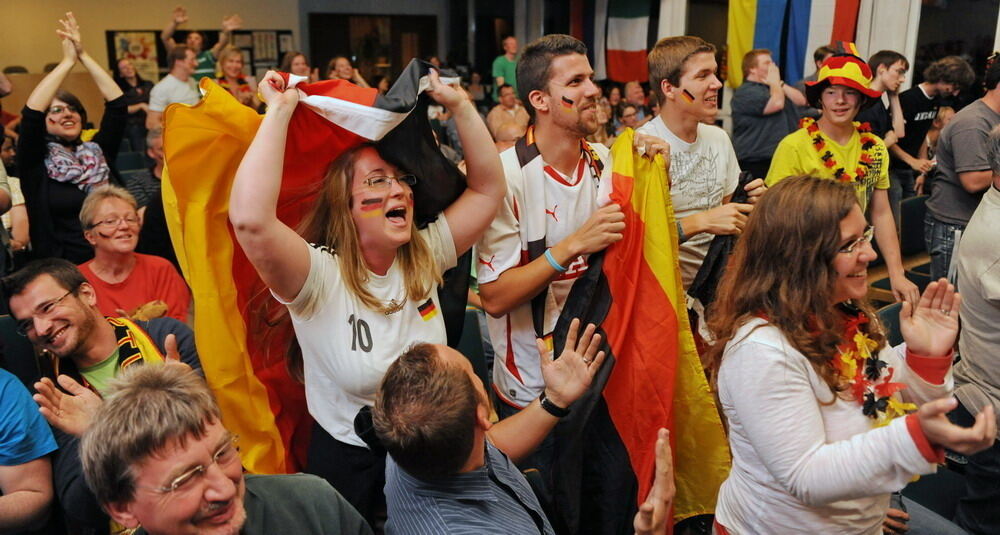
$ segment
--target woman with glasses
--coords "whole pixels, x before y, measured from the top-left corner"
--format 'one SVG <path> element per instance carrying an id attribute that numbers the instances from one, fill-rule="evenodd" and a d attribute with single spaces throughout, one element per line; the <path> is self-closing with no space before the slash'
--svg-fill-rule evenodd
<path id="1" fill-rule="evenodd" d="M 430 96 L 454 115 L 462 145 L 468 148 L 466 191 L 424 230 L 415 227 L 413 186 L 421 179 L 385 161 L 373 145 L 365 144 L 339 155 L 330 168 L 313 207 L 297 232 L 275 217 L 288 125 L 300 95 L 272 71 L 258 85 L 268 109 L 236 175 L 230 199 L 229 217 L 240 245 L 275 298 L 288 306 L 303 362 L 289 362 L 289 368 L 303 377 L 308 407 L 317 424 L 312 437 L 306 470 L 329 480 L 370 522 L 383 499 L 384 454 L 373 453 L 355 431 L 355 419 L 363 408 L 373 406 L 377 386 L 389 365 L 413 342 L 447 343 L 437 290 L 442 274 L 477 241 L 493 219 L 506 191 L 503 171 L 488 130 L 473 105 L 461 91 L 442 83 L 432 70 Z"/>
<path id="2" fill-rule="evenodd" d="M 128 117 L 127 104 L 122 91 L 109 74 L 83 49 L 79 27 L 72 13 L 68 13 L 57 32 L 62 40 L 63 59 L 35 88 L 28 98 L 24 109 L 17 156 L 22 189 L 30 222 L 30 235 L 34 257 L 58 257 L 79 264 L 93 257 L 93 251 L 84 239 L 78 216 L 83 200 L 91 189 L 117 180 L 113 175 L 113 163 L 123 136 Z M 83 65 L 107 102 L 99 131 L 89 142 L 80 138 L 87 120 L 86 112 L 77 97 L 59 88 L 78 60 Z"/>
<path id="3" fill-rule="evenodd" d="M 985 407 L 972 428 L 962 428 L 949 423 L 946 413 L 955 407 L 951 372 L 952 350 L 958 330 L 960 297 L 946 280 L 930 283 L 917 305 L 904 301 L 899 321 L 905 345 L 887 347 L 885 330 L 867 299 L 866 266 L 877 257 L 870 243 L 873 229 L 867 224 L 851 185 L 820 178 L 799 177 L 782 180 L 760 199 L 731 257 L 708 320 L 717 340 L 709 354 L 723 413 L 727 419 L 734 466 L 720 490 L 716 512 L 717 534 L 824 533 L 880 534 L 892 492 L 900 490 L 917 475 L 933 473 L 946 448 L 969 455 L 992 445 L 997 428 L 992 407 Z M 939 516 L 933 533 L 953 533 Z M 918 523 L 915 503 L 910 512 L 914 529 Z"/>
<path id="4" fill-rule="evenodd" d="M 84 201 L 79 217 L 85 239 L 93 246 L 95 258 L 77 266 L 95 289 L 98 309 L 104 316 L 123 317 L 144 320 L 165 316 L 187 322 L 190 299 L 189 289 L 170 261 L 160 257 L 135 253 L 142 223 L 134 197 L 125 189 L 109 185 L 94 189 Z"/>

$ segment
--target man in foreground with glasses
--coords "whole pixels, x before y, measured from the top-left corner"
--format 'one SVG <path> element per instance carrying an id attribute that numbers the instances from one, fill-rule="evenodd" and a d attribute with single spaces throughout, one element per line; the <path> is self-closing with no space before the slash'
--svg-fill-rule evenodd
<path id="1" fill-rule="evenodd" d="M 163 366 L 145 366 L 129 369 L 111 384 L 92 424 L 82 438 L 81 457 L 88 485 L 114 520 L 140 534 L 212 533 L 217 534 L 348 534 L 369 535 L 371 530 L 356 510 L 325 481 L 313 475 L 243 475 L 235 438 L 221 423 L 221 413 L 205 382 L 185 367 L 172 364 Z"/>
<path id="2" fill-rule="evenodd" d="M 201 372 L 191 328 L 173 318 L 163 318 L 134 322 L 126 318 L 105 318 L 96 307 L 97 297 L 94 288 L 71 262 L 60 259 L 36 260 L 0 281 L 19 333 L 28 338 L 36 348 L 51 357 L 43 367 L 45 376 L 35 386 L 38 393 L 34 396 L 42 414 L 54 429 L 60 449 L 53 462 L 53 475 L 59 500 L 71 523 L 88 526 L 107 525 L 107 518 L 84 483 L 77 453 L 78 439 L 87 428 L 108 384 L 120 370 L 141 363 L 161 363 L 167 360 L 178 360 Z"/>

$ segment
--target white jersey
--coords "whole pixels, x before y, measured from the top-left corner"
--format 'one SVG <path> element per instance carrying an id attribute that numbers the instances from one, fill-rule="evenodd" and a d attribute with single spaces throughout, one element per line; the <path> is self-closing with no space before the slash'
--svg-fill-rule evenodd
<path id="1" fill-rule="evenodd" d="M 516 145 L 501 154 L 508 187 L 506 197 L 495 219 L 478 244 L 477 253 L 478 280 L 480 285 L 496 281 L 504 271 L 527 264 L 534 256 L 564 239 L 581 227 L 597 208 L 598 184 L 602 174 L 610 175 L 609 150 L 602 145 L 590 144 L 590 151 L 581 150 L 581 159 L 572 176 L 566 176 L 545 163 L 533 142 L 532 130 Z M 515 407 L 524 407 L 539 396 L 544 388 L 537 347 L 532 305 L 531 301 L 520 305 L 501 318 L 486 317 L 496 356 L 493 373 L 494 388 L 502 400 Z M 554 328 L 573 283 L 588 267 L 586 255 L 570 261 L 566 272 L 554 279 L 544 294 L 544 308 L 541 312 L 541 335 L 549 335 Z M 603 165 L 604 173 L 597 170 Z"/>
<path id="2" fill-rule="evenodd" d="M 370 309 L 348 290 L 342 277 L 337 256 L 324 246 L 310 246 L 310 270 L 302 289 L 293 301 L 287 303 L 295 332 L 303 353 L 306 400 L 310 414 L 334 439 L 351 445 L 367 447 L 354 431 L 354 418 L 362 407 L 373 405 L 377 388 L 387 369 L 411 344 L 419 342 L 446 344 L 447 338 L 436 287 L 425 298 L 415 301 L 407 300 L 404 275 L 397 258 L 384 277 L 369 273 L 368 288 L 377 300 L 405 302 L 400 311 L 387 315 Z M 457 264 L 455 247 L 448 223 L 443 214 L 420 233 L 430 246 L 441 274 Z"/>
<path id="3" fill-rule="evenodd" d="M 697 138 L 692 144 L 683 141 L 671 132 L 661 117 L 657 116 L 639 128 L 638 132 L 664 139 L 671 146 L 670 178 L 671 182 L 670 193 L 676 220 L 723 205 L 724 197 L 732 195 L 738 184 L 740 169 L 732 143 L 728 135 L 721 128 L 701 123 L 697 124 Z M 690 286 L 705 257 L 713 235 L 706 233 L 701 233 L 690 237 L 685 243 L 680 244 L 679 258 L 684 289 Z"/>

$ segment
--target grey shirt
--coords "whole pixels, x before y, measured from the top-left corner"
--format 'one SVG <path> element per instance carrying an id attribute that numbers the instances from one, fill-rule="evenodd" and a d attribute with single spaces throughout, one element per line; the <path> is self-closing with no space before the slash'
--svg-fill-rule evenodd
<path id="1" fill-rule="evenodd" d="M 970 193 L 965 190 L 959 178 L 959 174 L 964 172 L 985 171 L 990 169 L 987 154 L 987 138 L 990 131 L 1000 123 L 1000 116 L 980 99 L 961 110 L 943 130 L 939 139 L 936 156 L 938 165 L 934 178 L 933 190 L 927 204 L 927 209 L 934 218 L 944 223 L 965 226 L 968 222 L 983 196 L 983 192 Z"/>
<path id="2" fill-rule="evenodd" d="M 960 310 L 961 330 L 959 345 L 962 358 L 955 366 L 954 373 L 956 385 L 955 394 L 969 412 L 975 416 L 987 403 L 1000 408 L 1000 331 L 997 327 L 997 320 L 1000 316 L 1000 243 L 997 239 L 1000 234 L 1000 191 L 992 186 L 987 191 L 964 232 L 957 252 L 958 264 L 958 283 L 963 297 Z"/>
<path id="3" fill-rule="evenodd" d="M 764 111 L 770 98 L 770 88 L 766 84 L 750 81 L 746 81 L 734 91 L 731 104 L 733 119 L 733 143 L 739 162 L 770 161 L 779 142 L 787 135 L 797 129 L 798 114 L 794 104 L 785 96 L 785 106 L 779 111 L 765 115 Z"/>

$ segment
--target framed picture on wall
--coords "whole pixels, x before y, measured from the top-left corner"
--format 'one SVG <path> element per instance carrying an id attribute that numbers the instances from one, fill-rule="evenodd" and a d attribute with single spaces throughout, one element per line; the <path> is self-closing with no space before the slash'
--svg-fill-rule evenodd
<path id="1" fill-rule="evenodd" d="M 157 42 L 157 33 L 150 31 L 115 31 L 113 35 L 114 48 L 113 53 L 116 62 L 122 59 L 130 59 L 134 65 L 137 72 L 142 78 L 153 82 L 159 81 Z"/>

